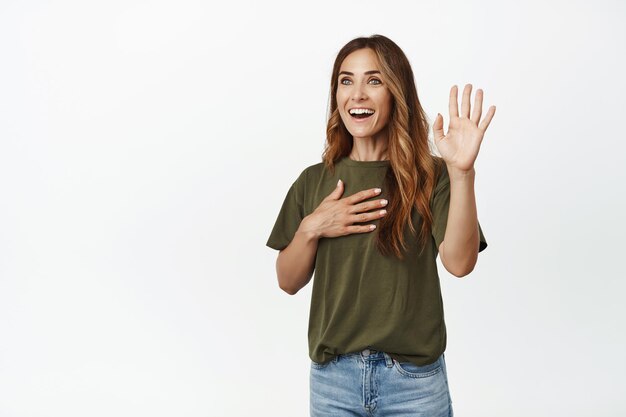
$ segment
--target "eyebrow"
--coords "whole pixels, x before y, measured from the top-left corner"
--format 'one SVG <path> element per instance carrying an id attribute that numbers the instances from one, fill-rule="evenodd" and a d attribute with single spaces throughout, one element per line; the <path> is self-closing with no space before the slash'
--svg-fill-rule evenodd
<path id="1" fill-rule="evenodd" d="M 371 71 L 367 71 L 363 74 L 367 75 L 372 74 L 376 74 L 376 73 L 380 74 L 380 71 L 376 70 L 369 70 Z M 353 76 L 354 74 L 354 73 L 347 71 L 341 71 L 338 75 L 345 74 Z"/>

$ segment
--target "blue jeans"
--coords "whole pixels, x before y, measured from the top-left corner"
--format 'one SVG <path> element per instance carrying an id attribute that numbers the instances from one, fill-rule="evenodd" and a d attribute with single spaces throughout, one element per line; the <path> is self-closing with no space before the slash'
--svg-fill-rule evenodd
<path id="1" fill-rule="evenodd" d="M 441 417 L 453 417 L 452 403 L 448 385 L 444 354 L 439 357 L 434 363 L 420 366 L 407 362 L 399 362 L 392 358 L 385 352 L 372 349 L 364 349 L 363 351 L 341 354 L 324 365 L 311 361 L 310 376 L 310 417 L 380 417 L 387 416 L 402 417 L 406 416 Z"/>

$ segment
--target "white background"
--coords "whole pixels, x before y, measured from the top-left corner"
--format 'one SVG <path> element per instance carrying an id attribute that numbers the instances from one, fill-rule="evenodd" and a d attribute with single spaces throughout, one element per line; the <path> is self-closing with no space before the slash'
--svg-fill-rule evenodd
<path id="1" fill-rule="evenodd" d="M 624 128 L 626 6 L 621 1 L 455 2 L 231 2 L 227 5 L 201 1 L 4 1 L 0 12 L 0 417 L 45 416 L 308 416 L 309 367 L 307 329 L 311 284 L 292 297 L 278 289 L 275 273 L 276 251 L 264 246 L 288 187 L 305 167 L 321 161 L 332 64 L 338 50 L 353 37 L 381 33 L 402 47 L 413 66 L 419 97 L 431 120 L 441 112 L 447 129 L 449 88 L 470 83 L 484 90 L 484 108 L 498 106 L 475 163 L 478 216 L 489 244 L 471 275 L 457 280 L 439 264 L 448 330 L 447 364 L 455 416 L 613 416 L 626 414 L 624 391 L 625 355 L 624 259 L 626 152 Z"/>

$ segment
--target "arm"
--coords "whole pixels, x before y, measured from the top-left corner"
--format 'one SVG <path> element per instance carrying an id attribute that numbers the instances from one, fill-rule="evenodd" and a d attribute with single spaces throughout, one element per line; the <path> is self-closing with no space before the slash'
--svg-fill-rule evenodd
<path id="1" fill-rule="evenodd" d="M 472 85 L 467 83 L 463 92 L 460 117 L 458 106 L 458 89 L 455 84 L 450 90 L 449 103 L 450 120 L 448 132 L 444 134 L 443 117 L 438 113 L 433 126 L 435 143 L 447 166 L 450 180 L 450 198 L 448 218 L 444 239 L 440 245 L 440 255 L 445 268 L 455 276 L 461 277 L 470 273 L 475 266 L 480 246 L 480 231 L 478 225 L 474 191 L 474 181 L 475 175 L 474 164 L 487 128 L 495 113 L 495 105 L 490 107 L 485 117 L 481 121 L 483 94 L 482 88 L 477 90 L 473 109 L 470 117 L 470 100 Z"/>
<path id="2" fill-rule="evenodd" d="M 309 282 L 313 274 L 316 255 L 319 238 L 315 232 L 307 229 L 306 216 L 302 221 L 292 240 L 289 245 L 279 252 L 276 264 L 276 270 L 280 288 L 289 294 L 294 295 Z"/>
<path id="3" fill-rule="evenodd" d="M 361 202 L 366 199 L 377 195 L 381 192 L 381 188 L 373 188 L 357 192 L 345 198 L 341 198 L 344 191 L 344 183 L 340 180 L 332 192 L 324 198 L 314 212 L 303 218 L 299 223 L 293 237 L 285 247 L 279 245 L 270 237 L 269 246 L 274 248 L 283 247 L 279 254 L 276 265 L 277 274 L 280 288 L 291 295 L 295 294 L 308 283 L 314 270 L 319 238 L 331 238 L 356 233 L 368 233 L 373 230 L 370 224 L 360 225 L 354 225 L 355 222 L 364 222 L 378 219 L 387 214 L 378 210 L 374 212 L 367 212 L 373 208 L 386 204 L 383 200 L 372 201 L 365 203 Z M 292 231 L 296 224 L 295 220 L 292 224 Z"/>
<path id="4" fill-rule="evenodd" d="M 473 270 L 477 260 L 480 240 L 474 189 L 475 169 L 465 172 L 448 167 L 450 182 L 450 202 L 446 230 L 444 240 L 440 245 L 439 252 L 442 263 L 450 273 L 460 278 L 468 274 Z"/>

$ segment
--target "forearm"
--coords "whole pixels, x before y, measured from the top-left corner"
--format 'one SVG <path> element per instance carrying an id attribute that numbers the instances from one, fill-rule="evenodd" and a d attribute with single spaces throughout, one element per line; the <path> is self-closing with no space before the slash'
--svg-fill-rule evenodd
<path id="1" fill-rule="evenodd" d="M 474 169 L 468 172 L 460 172 L 449 168 L 450 188 L 450 199 L 448 216 L 443 249 L 444 253 L 440 254 L 442 262 L 448 271 L 459 277 L 469 274 L 473 269 L 477 261 L 480 239 L 477 216 L 477 212 L 474 189 L 475 173 Z"/>
<path id="2" fill-rule="evenodd" d="M 290 244 L 279 253 L 276 263 L 276 269 L 280 288 L 291 295 L 295 294 L 309 282 L 313 274 L 316 255 L 319 238 L 313 231 L 306 230 L 304 219 Z"/>

